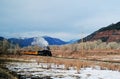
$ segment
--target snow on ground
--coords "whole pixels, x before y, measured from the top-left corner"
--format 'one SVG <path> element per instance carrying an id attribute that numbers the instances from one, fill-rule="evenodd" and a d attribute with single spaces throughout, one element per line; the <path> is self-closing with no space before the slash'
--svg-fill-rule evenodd
<path id="1" fill-rule="evenodd" d="M 31 79 L 30 77 L 34 76 L 39 77 L 44 77 L 49 76 L 54 79 L 120 79 L 120 73 L 119 71 L 105 70 L 101 70 L 100 67 L 97 66 L 93 68 L 92 67 L 90 68 L 82 68 L 81 71 L 80 69 L 78 74 L 77 71 L 75 68 L 72 67 L 68 69 L 70 70 L 66 70 L 64 66 L 65 65 L 56 65 L 53 63 L 38 63 L 40 64 L 33 62 L 35 63 L 26 63 L 20 62 L 22 63 L 18 62 L 20 63 L 11 62 L 13 63 L 7 63 L 6 66 L 9 70 L 17 72 L 19 74 L 29 77 L 29 79 Z"/>

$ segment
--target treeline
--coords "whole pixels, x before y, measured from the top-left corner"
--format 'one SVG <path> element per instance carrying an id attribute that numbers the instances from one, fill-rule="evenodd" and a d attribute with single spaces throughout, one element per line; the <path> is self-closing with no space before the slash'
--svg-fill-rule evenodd
<path id="1" fill-rule="evenodd" d="M 0 40 L 0 54 L 20 54 L 20 46 L 18 44 L 14 44 L 10 43 L 7 39 L 2 39 L 4 40 Z"/>
<path id="2" fill-rule="evenodd" d="M 99 55 L 103 56 L 108 55 L 120 55 L 120 41 L 119 43 L 117 42 L 112 42 L 106 43 L 108 42 L 103 42 L 100 40 L 96 41 L 92 41 L 84 42 L 74 44 L 59 46 L 52 46 L 51 49 L 54 57 L 55 56 L 64 57 L 77 58 L 85 56 L 91 56 L 95 55 L 99 56 Z"/>
<path id="3" fill-rule="evenodd" d="M 56 46 L 50 46 L 51 51 L 54 52 L 54 51 L 57 52 L 61 52 L 66 53 L 66 52 L 71 53 L 77 53 L 75 52 L 80 53 L 84 51 L 84 52 L 86 51 L 97 50 L 101 51 L 106 50 L 120 50 L 120 42 L 107 42 L 109 43 L 105 42 L 100 41 L 102 40 L 98 40 L 96 41 L 92 41 L 84 42 L 73 44 L 66 45 Z M 19 48 L 21 47 L 17 44 L 13 44 L 8 41 L 9 40 L 3 39 L 5 40 L 0 41 L 0 54 L 11 54 L 18 55 L 16 54 L 20 55 L 22 53 L 20 52 L 29 51 L 35 51 L 42 50 L 44 49 L 38 46 L 30 46 L 22 48 Z M 61 53 L 57 53 L 59 54 Z"/>
<path id="4" fill-rule="evenodd" d="M 14 55 L 22 55 L 23 52 L 30 52 L 42 50 L 44 49 L 36 45 L 32 46 L 22 47 L 19 46 L 19 44 L 12 43 L 7 40 L 8 39 L 2 39 L 4 40 L 0 40 L 0 55 L 6 54 L 7 55 L 11 54 Z"/>
<path id="5" fill-rule="evenodd" d="M 96 49 L 103 50 L 108 50 L 112 49 L 110 50 L 116 49 L 120 49 L 120 43 L 115 42 L 111 42 L 107 43 L 108 42 L 103 42 L 100 40 L 91 42 L 90 41 L 88 42 L 84 42 L 77 44 L 73 45 L 69 45 L 73 48 L 71 49 L 82 50 L 84 49 L 85 50 L 98 50 Z"/>
<path id="6" fill-rule="evenodd" d="M 102 40 L 96 40 L 98 41 L 93 41 L 83 42 L 74 44 L 59 46 L 53 46 L 52 49 L 55 50 L 64 50 L 62 51 L 70 50 L 74 52 L 76 51 L 85 50 L 120 50 L 120 41 L 119 43 L 117 42 L 107 42 L 109 43 L 105 42 L 100 41 Z"/>

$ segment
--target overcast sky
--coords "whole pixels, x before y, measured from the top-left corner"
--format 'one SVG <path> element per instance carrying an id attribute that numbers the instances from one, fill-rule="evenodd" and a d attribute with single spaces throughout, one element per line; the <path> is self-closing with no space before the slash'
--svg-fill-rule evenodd
<path id="1" fill-rule="evenodd" d="M 117 22 L 120 21 L 120 0 L 0 0 L 0 36 L 9 37 L 27 37 L 42 36 L 46 35 L 47 36 L 56 37 L 61 39 L 64 40 L 78 39 L 91 33 L 101 28 Z"/>

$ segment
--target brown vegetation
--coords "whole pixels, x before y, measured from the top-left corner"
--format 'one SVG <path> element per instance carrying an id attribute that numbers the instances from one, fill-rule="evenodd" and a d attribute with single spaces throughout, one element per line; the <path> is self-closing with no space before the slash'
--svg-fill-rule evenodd
<path id="1" fill-rule="evenodd" d="M 75 58 L 79 58 L 85 56 L 94 56 L 92 55 L 96 56 L 100 56 L 115 55 L 120 55 L 120 43 L 112 42 L 109 43 L 103 42 L 101 40 L 97 40 L 99 41 L 87 42 L 80 43 L 67 45 L 60 46 L 54 47 L 56 46 L 51 46 L 52 52 L 54 57 L 55 56 L 62 57 Z"/>
<path id="2" fill-rule="evenodd" d="M 68 70 L 72 67 L 75 68 L 77 73 L 79 73 L 79 72 L 81 68 L 91 67 L 95 68 L 94 67 L 98 66 L 102 69 L 104 69 L 115 70 L 120 71 L 120 62 L 118 63 L 117 63 L 113 61 L 114 62 L 99 61 L 95 60 L 98 58 L 94 59 L 90 60 L 91 59 L 78 59 L 64 58 L 50 57 L 39 56 L 35 56 L 29 55 L 31 56 L 25 55 L 23 55 L 19 57 L 17 57 L 13 55 L 9 55 L 9 57 L 5 59 L 7 59 L 10 58 L 8 59 L 14 61 L 18 60 L 16 61 L 21 61 L 22 58 L 22 62 L 24 59 L 25 63 L 27 61 L 28 62 L 29 61 L 30 62 L 32 60 L 36 60 L 36 61 L 39 65 L 43 65 L 39 63 L 47 63 L 47 67 L 45 67 L 46 69 L 50 69 L 51 68 L 51 64 L 55 63 L 54 64 L 58 67 L 60 66 L 58 65 L 63 65 L 66 67 L 64 69 Z M 3 58 L 5 58 L 5 56 L 2 56 L 0 60 Z M 44 66 L 40 66 L 43 67 L 44 68 Z"/>

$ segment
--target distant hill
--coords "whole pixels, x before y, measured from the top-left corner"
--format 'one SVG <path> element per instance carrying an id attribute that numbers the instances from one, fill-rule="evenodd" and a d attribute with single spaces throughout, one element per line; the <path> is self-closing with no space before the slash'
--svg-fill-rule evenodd
<path id="1" fill-rule="evenodd" d="M 47 36 L 43 36 L 43 38 L 47 41 L 49 45 L 62 45 L 68 43 L 60 39 Z"/>
<path id="2" fill-rule="evenodd" d="M 5 38 L 4 37 L 0 37 L 0 41 L 3 41 Z"/>
<path id="3" fill-rule="evenodd" d="M 110 26 L 104 27 L 96 31 L 84 38 L 83 37 L 83 41 L 90 41 L 99 40 L 99 39 L 103 41 L 104 42 L 120 42 L 120 22 L 117 22 L 119 23 L 108 25 Z M 77 41 L 80 42 L 81 42 L 81 38 L 80 40 Z"/>
<path id="4" fill-rule="evenodd" d="M 75 39 L 68 41 L 67 44 L 72 44 L 77 43 L 78 39 Z"/>
<path id="5" fill-rule="evenodd" d="M 7 39 L 12 43 L 14 44 L 18 44 L 22 47 L 30 46 L 34 39 L 35 38 L 27 38 L 23 39 L 19 38 L 9 38 L 11 39 Z"/>
<path id="6" fill-rule="evenodd" d="M 33 37 L 33 38 L 24 38 L 24 39 L 23 38 L 20 38 L 18 39 L 18 38 L 10 38 L 10 39 L 8 39 L 11 42 L 16 44 L 19 44 L 21 47 L 26 47 L 26 46 L 29 46 L 32 45 L 32 42 L 36 41 L 34 40 L 36 37 Z M 40 38 L 42 38 L 45 39 L 48 42 L 49 45 L 64 45 L 64 44 L 67 44 L 68 42 L 63 41 L 61 39 L 58 39 L 58 38 L 53 38 L 54 37 L 44 36 Z M 42 42 L 42 41 L 41 41 Z M 70 43 L 70 42 L 69 43 Z"/>

